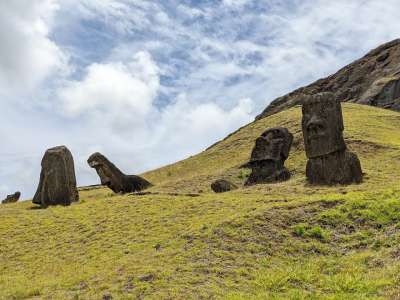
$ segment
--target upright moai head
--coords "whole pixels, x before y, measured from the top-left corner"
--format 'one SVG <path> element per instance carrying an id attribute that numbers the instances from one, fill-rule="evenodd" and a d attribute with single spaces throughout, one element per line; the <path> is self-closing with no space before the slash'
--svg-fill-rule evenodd
<path id="1" fill-rule="evenodd" d="M 285 128 L 281 128 L 272 128 L 267 130 L 257 139 L 251 155 L 250 163 L 258 161 L 270 160 L 273 161 L 280 161 L 283 163 L 288 157 L 292 142 L 293 142 L 293 135 Z"/>
<path id="2" fill-rule="evenodd" d="M 306 153 L 308 158 L 314 158 L 323 156 L 334 152 L 346 150 L 346 147 L 343 135 L 344 126 L 340 101 L 336 100 L 332 93 L 321 93 L 314 95 L 305 97 L 302 108 L 302 128 Z"/>
<path id="3" fill-rule="evenodd" d="M 32 203 L 39 204 L 44 207 L 51 205 L 70 205 L 71 203 L 79 200 L 78 189 L 77 191 L 74 163 L 71 152 L 64 146 L 58 146 L 60 147 L 51 148 L 46 151 L 41 163 L 42 168 L 40 176 L 40 181 Z"/>
<path id="4" fill-rule="evenodd" d="M 123 191 L 123 176 L 122 172 L 103 155 L 97 151 L 89 157 L 88 162 L 89 166 L 95 169 L 97 173 L 100 178 L 101 184 L 107 186 L 112 190 L 117 193 Z"/>
<path id="5" fill-rule="evenodd" d="M 250 161 L 245 165 L 253 169 L 245 184 L 248 185 L 286 180 L 291 176 L 284 166 L 284 162 L 288 157 L 293 139 L 293 135 L 285 128 L 272 128 L 265 131 L 261 136 L 256 139 L 255 145 L 252 151 Z"/>

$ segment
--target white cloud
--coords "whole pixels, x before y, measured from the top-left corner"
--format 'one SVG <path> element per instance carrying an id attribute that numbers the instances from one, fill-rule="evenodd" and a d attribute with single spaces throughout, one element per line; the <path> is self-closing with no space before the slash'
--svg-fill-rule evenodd
<path id="1" fill-rule="evenodd" d="M 71 81 L 66 83 L 64 87 L 59 90 L 58 94 L 64 111 L 67 115 L 75 117 L 84 114 L 95 115 L 99 118 L 109 117 L 121 119 L 127 118 L 131 119 L 138 118 L 143 118 L 150 110 L 154 99 L 157 95 L 159 87 L 159 82 L 158 69 L 148 52 L 138 52 L 127 63 L 116 62 L 101 64 L 96 63 L 91 65 L 87 68 L 87 73 L 82 81 Z"/>
<path id="2" fill-rule="evenodd" d="M 117 157 L 117 164 L 126 165 L 130 162 L 134 169 L 128 167 L 127 171 L 133 172 L 142 171 L 183 158 L 189 154 L 194 154 L 227 134 L 233 129 L 250 121 L 253 115 L 253 102 L 249 99 L 241 99 L 236 103 L 232 102 L 229 109 L 224 109 L 213 102 L 195 102 L 183 93 L 172 99 L 170 104 L 160 110 L 154 102 L 160 88 L 159 77 L 159 69 L 148 52 L 137 52 L 130 61 L 89 65 L 84 79 L 68 82 L 58 93 L 58 99 L 62 104 L 63 113 L 73 120 L 78 120 L 81 124 L 79 131 L 79 136 L 85 136 L 85 145 L 80 153 L 80 161 L 84 162 L 86 157 L 97 147 L 97 151 L 103 151 Z M 86 119 L 83 123 L 81 116 Z"/>
<path id="3" fill-rule="evenodd" d="M 57 92 L 61 110 L 72 122 L 80 122 L 76 134 L 80 139 L 76 138 L 70 144 L 76 143 L 74 154 L 76 158 L 78 177 L 81 185 L 97 181 L 95 174 L 86 165 L 86 159 L 94 150 L 103 152 L 126 172 L 136 173 L 181 159 L 196 153 L 212 143 L 228 134 L 231 130 L 252 120 L 253 112 L 253 102 L 249 99 L 232 98 L 230 108 L 224 108 L 211 101 L 198 101 L 191 99 L 184 93 L 174 96 L 164 108 L 157 107 L 155 100 L 160 90 L 160 69 L 149 53 L 145 51 L 139 51 L 128 60 L 89 65 L 82 79 L 69 81 Z"/>
<path id="4" fill-rule="evenodd" d="M 223 0 L 223 4 L 227 6 L 235 7 L 242 6 L 252 1 L 250 0 Z"/>
<path id="5" fill-rule="evenodd" d="M 79 18 L 89 20 L 100 20 L 105 23 L 106 23 L 109 28 L 113 28 L 118 34 L 123 34 L 142 29 L 148 29 L 154 25 L 153 19 L 162 22 L 169 21 L 167 15 L 163 12 L 155 1 L 137 0 L 84 0 L 63 0 L 63 7 L 66 9 L 72 9 Z"/>
<path id="6" fill-rule="evenodd" d="M 242 99 L 232 104 L 233 108 L 228 110 L 223 109 L 214 103 L 193 104 L 184 95 L 180 95 L 175 103 L 170 105 L 163 110 L 149 115 L 146 119 L 146 125 L 131 127 L 129 134 L 121 135 L 109 128 L 104 129 L 100 135 L 91 131 L 86 135 L 97 136 L 109 136 L 106 142 L 100 141 L 97 150 L 102 151 L 112 159 L 115 163 L 123 168 L 125 172 L 132 173 L 148 170 L 182 159 L 195 154 L 203 150 L 208 146 L 230 133 L 233 129 L 241 126 L 251 121 L 253 114 L 253 102 L 249 99 Z"/>
<path id="7" fill-rule="evenodd" d="M 208 103 L 194 104 L 188 101 L 185 95 L 180 95 L 176 103 L 166 108 L 161 117 L 157 130 L 160 137 L 160 144 L 164 146 L 159 150 L 167 148 L 178 153 L 172 154 L 177 158 L 181 157 L 188 153 L 193 154 L 226 135 L 234 128 L 238 127 L 251 121 L 253 110 L 253 102 L 249 99 L 240 99 L 237 103 L 233 104 L 233 108 L 229 110 L 225 110 L 214 103 Z"/>
<path id="8" fill-rule="evenodd" d="M 66 56 L 55 43 L 50 40 L 48 36 L 50 23 L 53 16 L 58 7 L 57 2 L 52 0 L 21 0 L 19 1 L 0 1 L 0 39 L 1 43 L 0 54 L 0 93 L 9 95 L 18 94 L 25 92 L 30 92 L 47 78 L 51 74 L 61 69 L 65 68 Z"/>

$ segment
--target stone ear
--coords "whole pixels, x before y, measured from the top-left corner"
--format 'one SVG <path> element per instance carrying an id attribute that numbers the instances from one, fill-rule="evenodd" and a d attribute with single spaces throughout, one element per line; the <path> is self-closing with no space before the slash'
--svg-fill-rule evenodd
<path id="1" fill-rule="evenodd" d="M 286 135 L 287 143 L 284 143 L 284 146 L 282 150 L 285 161 L 288 158 L 290 151 L 293 140 L 293 134 L 292 134 L 289 132 L 287 132 Z"/>
<path id="2" fill-rule="evenodd" d="M 341 102 L 338 100 L 337 99 L 338 104 L 337 102 L 337 107 L 339 119 L 339 127 L 341 131 L 344 131 L 344 124 L 342 110 L 341 106 Z"/>

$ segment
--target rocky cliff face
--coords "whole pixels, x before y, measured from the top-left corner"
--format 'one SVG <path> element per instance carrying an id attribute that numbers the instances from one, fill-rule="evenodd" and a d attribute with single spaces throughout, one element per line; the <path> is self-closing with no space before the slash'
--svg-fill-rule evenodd
<path id="1" fill-rule="evenodd" d="M 371 51 L 364 57 L 343 68 L 333 75 L 317 81 L 305 87 L 300 88 L 284 96 L 275 99 L 260 115 L 256 117 L 257 120 L 302 103 L 303 99 L 307 99 L 301 95 L 310 95 L 322 92 L 333 92 L 336 98 L 343 102 L 351 102 L 381 107 L 400 111 L 400 39 L 396 39 L 377 48 Z"/>

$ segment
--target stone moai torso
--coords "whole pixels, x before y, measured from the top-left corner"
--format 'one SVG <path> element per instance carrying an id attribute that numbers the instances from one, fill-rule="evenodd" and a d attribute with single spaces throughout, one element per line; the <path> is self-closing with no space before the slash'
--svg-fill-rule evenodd
<path id="1" fill-rule="evenodd" d="M 271 128 L 266 131 L 258 138 L 252 151 L 250 162 L 246 165 L 253 169 L 245 184 L 246 185 L 253 185 L 259 183 L 267 183 L 286 180 L 290 178 L 290 173 L 284 166 L 284 162 L 288 157 L 293 139 L 293 135 L 285 128 Z"/>
<path id="2" fill-rule="evenodd" d="M 46 207 L 50 205 L 69 205 L 73 202 L 79 201 L 79 196 L 76 183 L 75 171 L 73 158 L 71 152 L 64 146 L 59 146 L 47 150 L 42 160 L 41 165 L 42 168 L 40 176 L 40 182 L 32 202 L 36 204 L 40 204 L 42 207 Z"/>
<path id="3" fill-rule="evenodd" d="M 126 175 L 122 172 L 102 154 L 97 152 L 93 154 L 89 157 L 88 162 L 89 166 L 95 169 L 101 180 L 101 184 L 107 186 L 116 193 L 126 193 L 140 191 L 147 188 L 151 186 L 151 183 L 144 179 L 139 176 L 133 175 Z"/>
<path id="4" fill-rule="evenodd" d="M 6 199 L 3 200 L 2 203 L 3 204 L 15 203 L 16 202 L 20 199 L 21 194 L 22 193 L 18 192 L 13 193 L 15 194 L 7 195 Z"/>
<path id="5" fill-rule="evenodd" d="M 358 183 L 362 181 L 362 174 L 360 162 L 357 156 L 353 153 L 347 150 L 343 135 L 344 126 L 340 101 L 336 100 L 332 93 L 322 93 L 311 96 L 306 96 L 302 108 L 302 127 L 305 149 L 308 160 L 306 170 L 306 175 L 309 182 L 313 184 L 324 184 L 328 185 Z"/>

